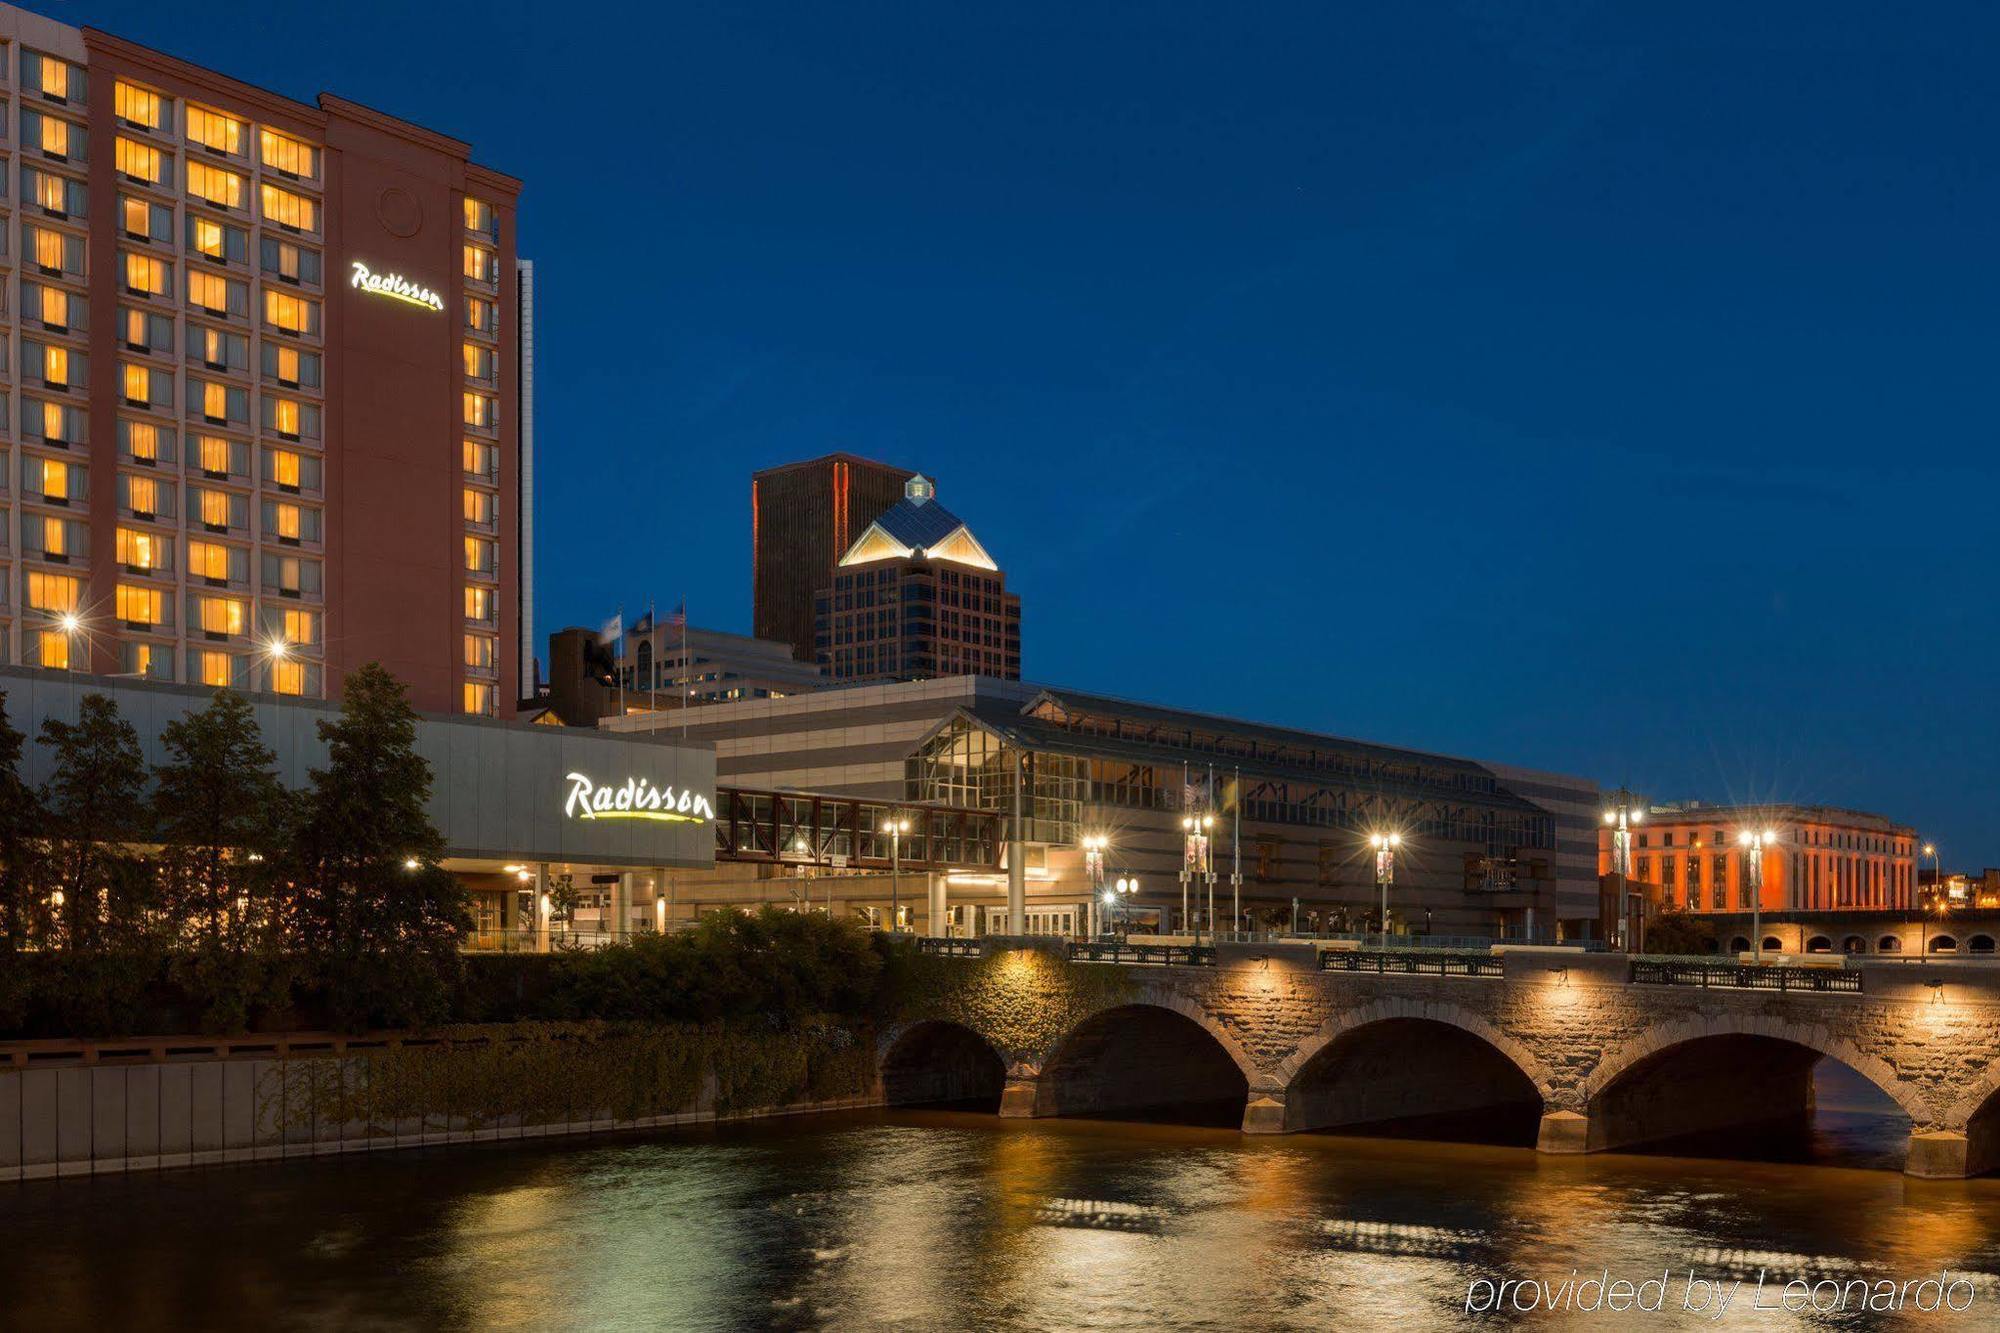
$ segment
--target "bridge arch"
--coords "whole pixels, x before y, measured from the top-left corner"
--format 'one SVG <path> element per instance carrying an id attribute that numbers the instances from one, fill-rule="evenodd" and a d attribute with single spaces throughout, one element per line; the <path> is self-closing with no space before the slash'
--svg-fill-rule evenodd
<path id="1" fill-rule="evenodd" d="M 1171 993 L 1147 993 L 1132 1001 L 1100 1009 L 1081 1020 L 1049 1049 L 1036 1078 L 1033 1115 L 1044 1116 L 1163 1119 L 1191 1123 L 1239 1126 L 1257 1067 L 1240 1045 L 1212 1015 L 1187 999 Z"/>
<path id="2" fill-rule="evenodd" d="M 1439 1138 L 1467 1137 L 1466 1115 L 1477 1112 L 1484 1123 L 1475 1137 L 1517 1140 L 1525 1147 L 1534 1144 L 1545 1103 L 1546 1075 L 1539 1060 L 1481 1017 L 1457 1007 L 1401 998 L 1385 998 L 1334 1019 L 1300 1045 L 1275 1071 L 1282 1081 L 1284 1131 L 1366 1127 L 1388 1121 L 1403 1122 L 1408 1132 Z"/>
<path id="3" fill-rule="evenodd" d="M 1712 1130 L 1752 1125 L 1810 1113 L 1813 1103 L 1813 1070 L 1821 1058 L 1830 1058 L 1853 1070 L 1891 1101 L 1918 1128 L 1935 1118 L 1917 1089 L 1900 1078 L 1893 1068 L 1827 1029 L 1754 1012 L 1662 1024 L 1607 1054 L 1576 1089 L 1588 1119 L 1585 1151 L 1616 1149 Z"/>
<path id="4" fill-rule="evenodd" d="M 988 1040 L 968 1026 L 946 1020 L 929 1019 L 902 1025 L 885 1032 L 877 1044 L 877 1067 L 885 1104 L 892 1106 L 963 1104 L 972 1109 L 997 1110 L 1005 1084 L 1006 1066 L 1003 1058 Z"/>

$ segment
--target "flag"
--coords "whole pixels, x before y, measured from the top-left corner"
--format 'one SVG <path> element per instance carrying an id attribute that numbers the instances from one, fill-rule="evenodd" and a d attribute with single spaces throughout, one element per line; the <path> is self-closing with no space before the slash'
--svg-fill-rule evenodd
<path id="1" fill-rule="evenodd" d="M 685 628 L 687 623 L 685 599 L 684 597 L 676 610 L 668 617 L 665 623 L 670 627 L 679 628 Z"/>
<path id="2" fill-rule="evenodd" d="M 622 659 L 624 634 L 623 629 L 623 616 L 622 611 L 602 624 L 599 637 L 600 643 L 611 647 L 613 659 Z"/>
<path id="3" fill-rule="evenodd" d="M 642 635 L 648 633 L 653 629 L 653 614 L 649 609 L 649 612 L 641 616 L 634 624 L 632 628 L 632 633 Z"/>

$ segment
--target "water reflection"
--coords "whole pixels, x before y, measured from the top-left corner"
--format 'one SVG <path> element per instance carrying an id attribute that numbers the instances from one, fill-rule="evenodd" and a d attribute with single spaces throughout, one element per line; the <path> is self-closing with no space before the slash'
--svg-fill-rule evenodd
<path id="1" fill-rule="evenodd" d="M 650 1139 L 419 1154 L 0 1187 L 0 1220 L 15 1243 L 0 1248 L 6 1323 L 24 1326 L 479 1328 L 1328 1328 L 1391 1320 L 1416 1329 L 1464 1325 L 1467 1282 L 1484 1275 L 1563 1279 L 1573 1270 L 1643 1279 L 1667 1269 L 1732 1280 L 1770 1269 L 1791 1276 L 1913 1277 L 1944 1266 L 1980 1274 L 1979 1322 L 2000 1311 L 2000 1182 L 1927 1183 L 1883 1171 L 1645 1156 L 1546 1158 L 1521 1149 L 1319 1135 L 1248 1139 L 1232 1131 L 1080 1121 L 1012 1122 L 953 1112 L 901 1112 L 778 1122 Z M 1715 1327 L 1704 1316 L 1665 1313 L 1657 1327 Z"/>

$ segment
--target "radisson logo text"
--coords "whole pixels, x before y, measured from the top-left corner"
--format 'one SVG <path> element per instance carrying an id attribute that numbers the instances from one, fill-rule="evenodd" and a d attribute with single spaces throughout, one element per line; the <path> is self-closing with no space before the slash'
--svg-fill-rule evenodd
<path id="1" fill-rule="evenodd" d="M 398 274 L 375 274 L 362 261 L 352 261 L 352 286 L 366 291 L 440 312 L 445 309 L 443 297 L 430 289 L 413 283 Z"/>
<path id="2" fill-rule="evenodd" d="M 644 778 L 628 779 L 621 785 L 600 785 L 584 774 L 572 772 L 565 776 L 570 786 L 564 809 L 565 817 L 588 820 L 607 819 L 637 819 L 667 822 L 705 823 L 714 817 L 713 805 L 708 798 L 684 789 L 656 786 Z"/>

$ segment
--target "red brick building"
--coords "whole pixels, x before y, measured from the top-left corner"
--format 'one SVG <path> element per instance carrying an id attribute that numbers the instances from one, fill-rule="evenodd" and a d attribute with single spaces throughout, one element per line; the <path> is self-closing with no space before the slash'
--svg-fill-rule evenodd
<path id="1" fill-rule="evenodd" d="M 1813 911 L 1851 908 L 1908 909 L 1916 905 L 1916 831 L 1879 815 L 1824 806 L 1715 806 L 1690 802 L 1649 807 L 1631 826 L 1631 880 L 1650 887 L 1648 897 L 1661 906 L 1703 913 L 1746 911 L 1751 907 L 1749 860 L 1760 853 L 1742 842 L 1744 832 L 1771 834 L 1761 851 L 1762 888 L 1759 898 L 1761 911 Z M 1600 875 L 1612 871 L 1612 828 L 1600 828 Z"/>

